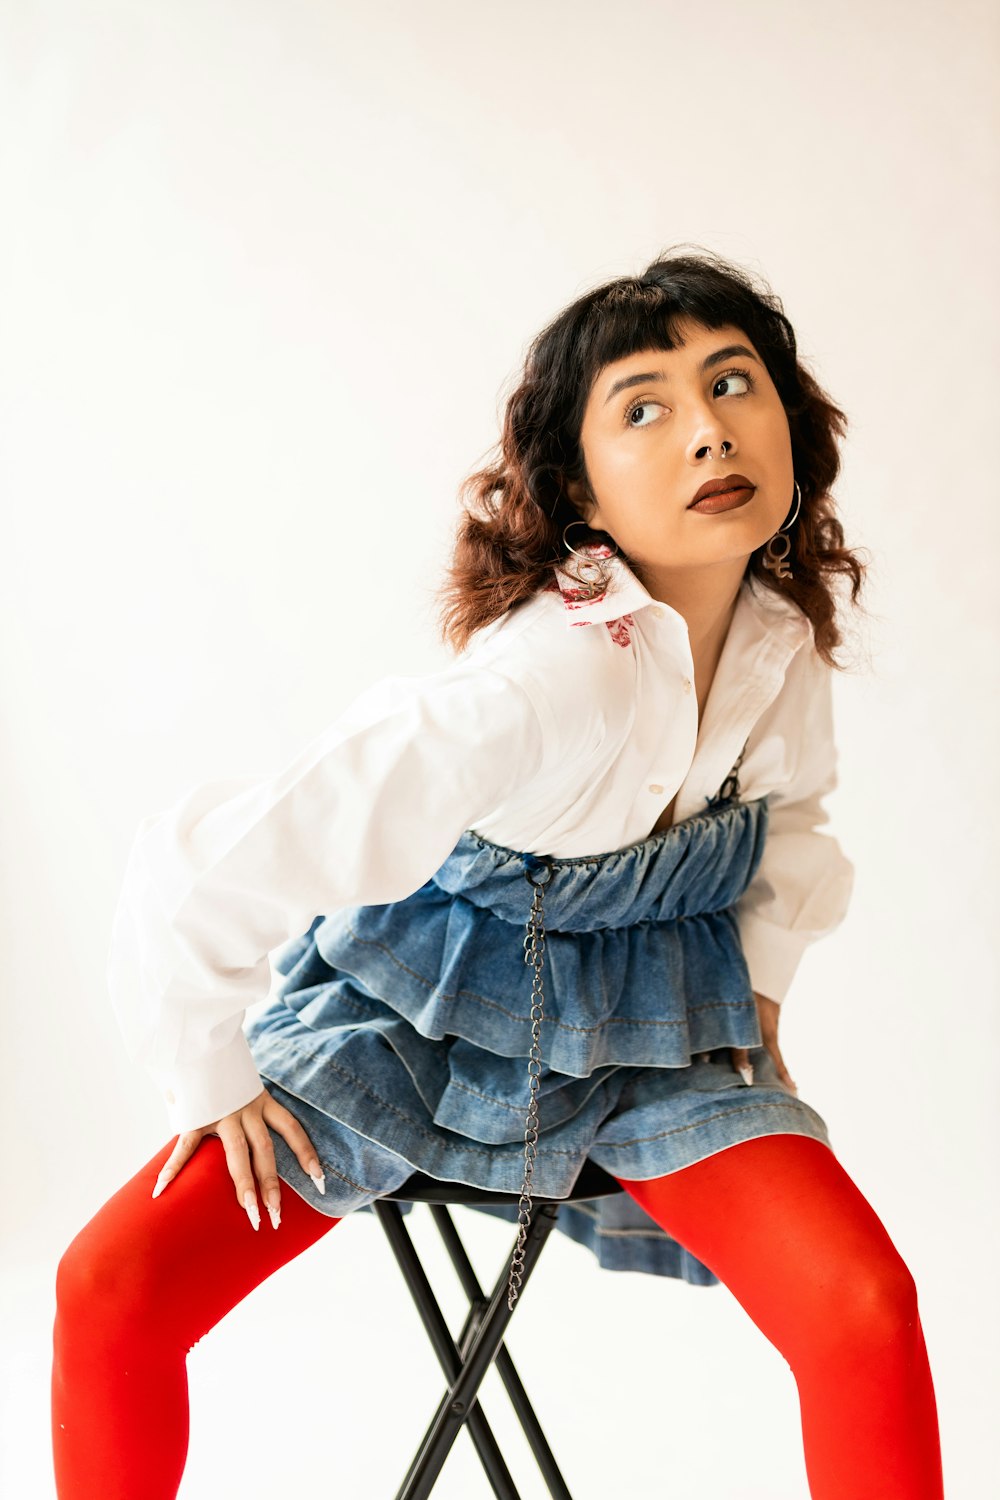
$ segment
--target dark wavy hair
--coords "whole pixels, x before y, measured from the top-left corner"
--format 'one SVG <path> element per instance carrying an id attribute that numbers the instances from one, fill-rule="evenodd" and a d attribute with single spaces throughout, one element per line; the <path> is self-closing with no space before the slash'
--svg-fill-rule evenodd
<path id="1" fill-rule="evenodd" d="M 750 338 L 769 371 L 788 417 L 794 470 L 801 492 L 801 508 L 789 533 L 791 578 L 779 579 L 762 565 L 763 547 L 750 555 L 744 576 L 792 599 L 812 623 L 817 651 L 829 666 L 845 670 L 832 651 L 842 643 L 832 576 L 850 574 L 852 605 L 858 602 L 866 566 L 846 545 L 830 491 L 840 469 L 838 442 L 847 430 L 847 419 L 797 357 L 796 336 L 778 298 L 746 270 L 699 246 L 694 255 L 674 246 L 638 274 L 607 281 L 570 303 L 530 343 L 519 382 L 507 399 L 500 440 L 491 451 L 497 456 L 462 482 L 459 493 L 463 509 L 444 583 L 436 592 L 440 637 L 459 653 L 474 633 L 543 588 L 556 586 L 555 570 L 571 561 L 563 545 L 563 528 L 582 519 L 565 490 L 574 479 L 592 496 L 580 438 L 584 412 L 594 380 L 605 366 L 641 349 L 676 349 L 676 324 L 689 318 L 710 329 L 736 324 Z M 619 547 L 619 555 L 634 569 L 633 560 Z"/>

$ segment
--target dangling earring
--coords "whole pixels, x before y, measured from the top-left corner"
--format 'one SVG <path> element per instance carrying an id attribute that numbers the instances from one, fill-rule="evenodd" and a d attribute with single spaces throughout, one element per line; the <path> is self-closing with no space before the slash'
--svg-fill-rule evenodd
<path id="1" fill-rule="evenodd" d="M 797 480 L 795 486 L 797 496 L 795 508 L 790 518 L 767 542 L 762 559 L 763 567 L 772 570 L 777 578 L 789 578 L 793 576 L 792 571 L 785 561 L 789 553 L 791 544 L 786 531 L 791 527 L 798 515 L 801 504 L 801 491 Z"/>
<path id="2" fill-rule="evenodd" d="M 576 525 L 588 526 L 587 522 L 579 520 L 569 523 L 563 530 L 563 543 L 567 551 L 581 560 L 575 572 L 569 575 L 575 578 L 588 593 L 588 597 L 592 597 L 607 590 L 609 579 L 607 572 L 593 556 L 589 556 L 571 546 L 567 540 L 566 533 Z M 617 543 L 612 551 L 608 543 L 592 543 L 592 553 L 608 559 L 618 553 Z"/>

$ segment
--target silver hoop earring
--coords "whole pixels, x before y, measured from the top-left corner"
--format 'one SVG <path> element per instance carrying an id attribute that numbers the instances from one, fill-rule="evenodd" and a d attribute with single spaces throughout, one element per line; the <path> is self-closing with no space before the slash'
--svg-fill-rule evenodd
<path id="1" fill-rule="evenodd" d="M 606 590 L 609 580 L 607 570 L 601 567 L 597 557 L 607 559 L 616 555 L 618 551 L 617 543 L 613 545 L 613 551 L 606 542 L 592 543 L 592 551 L 595 555 L 588 555 L 572 547 L 567 540 L 567 532 L 575 526 L 581 525 L 589 528 L 588 523 L 582 520 L 569 522 L 562 532 L 563 543 L 567 551 L 580 560 L 575 571 L 570 574 L 591 597 Z"/>
<path id="2" fill-rule="evenodd" d="M 762 558 L 763 567 L 773 571 L 776 578 L 789 578 L 793 576 L 792 571 L 785 561 L 790 551 L 791 543 L 787 534 L 797 517 L 801 507 L 801 491 L 797 479 L 795 483 L 796 503 L 791 516 L 767 542 Z"/>

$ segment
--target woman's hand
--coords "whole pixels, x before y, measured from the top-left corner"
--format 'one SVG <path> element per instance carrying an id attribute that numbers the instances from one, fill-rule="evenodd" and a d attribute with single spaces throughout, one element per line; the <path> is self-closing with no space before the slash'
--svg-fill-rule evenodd
<path id="1" fill-rule="evenodd" d="M 774 1060 L 781 1080 L 797 1095 L 798 1090 L 784 1063 L 778 1043 L 778 1027 L 780 1004 L 753 990 L 763 1043 Z M 746 1077 L 752 1083 L 752 1066 L 747 1048 L 729 1048 L 734 1068 L 738 1071 L 747 1070 Z M 707 1058 L 708 1054 L 702 1053 L 699 1057 Z"/>
<path id="2" fill-rule="evenodd" d="M 261 1093 L 240 1109 L 209 1125 L 181 1133 L 172 1153 L 160 1172 L 151 1197 L 156 1198 L 191 1158 L 205 1135 L 218 1135 L 223 1142 L 229 1171 L 235 1185 L 237 1200 L 246 1211 L 255 1230 L 259 1229 L 260 1217 L 251 1162 L 255 1171 L 274 1229 L 280 1224 L 280 1184 L 268 1126 L 272 1128 L 287 1142 L 306 1174 L 311 1177 L 320 1193 L 325 1193 L 325 1181 L 315 1149 L 301 1123 L 264 1088 Z"/>

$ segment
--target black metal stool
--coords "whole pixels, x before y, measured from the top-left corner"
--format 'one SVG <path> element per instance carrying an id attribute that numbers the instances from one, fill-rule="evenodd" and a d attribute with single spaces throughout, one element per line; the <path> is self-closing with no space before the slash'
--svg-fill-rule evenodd
<path id="1" fill-rule="evenodd" d="M 584 1165 L 569 1196 L 559 1199 L 540 1197 L 532 1190 L 532 1207 L 527 1223 L 521 1284 L 513 1310 L 508 1308 L 507 1285 L 513 1246 L 489 1298 L 485 1296 L 446 1206 L 450 1204 L 519 1204 L 519 1194 L 490 1192 L 458 1182 L 440 1182 L 417 1171 L 401 1186 L 370 1204 L 386 1233 L 448 1381 L 448 1387 L 427 1430 L 395 1500 L 426 1500 L 463 1425 L 467 1422 L 471 1436 L 495 1495 L 501 1500 L 519 1500 L 518 1492 L 476 1395 L 494 1361 L 551 1494 L 557 1500 L 573 1500 L 502 1339 L 550 1232 L 555 1226 L 561 1204 L 604 1197 L 625 1191 L 611 1175 L 589 1160 Z M 457 1342 L 453 1339 L 404 1223 L 398 1203 L 428 1203 L 471 1306 Z"/>

